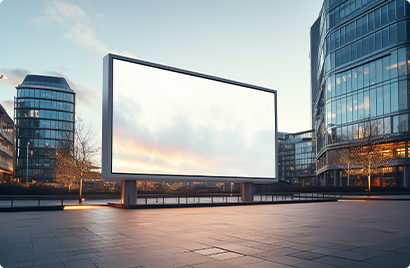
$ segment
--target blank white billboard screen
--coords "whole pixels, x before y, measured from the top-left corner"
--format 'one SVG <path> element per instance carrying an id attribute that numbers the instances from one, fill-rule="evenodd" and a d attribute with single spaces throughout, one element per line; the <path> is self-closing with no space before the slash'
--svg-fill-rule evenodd
<path id="1" fill-rule="evenodd" d="M 270 92 L 171 71 L 117 59 L 113 59 L 112 120 L 112 173 L 129 174 L 185 175 L 269 178 L 276 178 L 276 163 L 275 94 Z"/>

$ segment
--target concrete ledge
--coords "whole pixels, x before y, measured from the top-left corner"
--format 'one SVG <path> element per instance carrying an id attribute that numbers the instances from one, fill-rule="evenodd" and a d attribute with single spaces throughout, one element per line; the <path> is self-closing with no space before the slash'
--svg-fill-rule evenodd
<path id="1" fill-rule="evenodd" d="M 59 205 L 57 206 L 42 206 L 24 207 L 11 207 L 3 208 L 5 207 L 0 208 L 0 212 L 23 212 L 42 211 L 49 211 L 64 210 L 64 206 Z"/>
<path id="2" fill-rule="evenodd" d="M 284 204 L 307 203 L 333 202 L 338 201 L 339 200 L 333 198 L 328 199 L 310 200 L 301 200 L 285 201 L 263 202 L 250 202 L 228 203 L 207 203 L 175 204 L 150 204 L 144 205 L 146 204 L 136 205 L 126 205 L 115 203 L 108 203 L 108 206 L 117 208 L 128 209 L 145 209 L 168 208 L 180 208 L 203 207 L 209 207 L 232 206 L 237 206 L 260 205 L 273 205 Z"/>

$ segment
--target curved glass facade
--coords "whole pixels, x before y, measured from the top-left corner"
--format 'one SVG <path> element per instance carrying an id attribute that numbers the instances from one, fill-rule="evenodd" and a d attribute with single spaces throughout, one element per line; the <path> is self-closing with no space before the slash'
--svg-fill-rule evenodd
<path id="1" fill-rule="evenodd" d="M 56 160 L 52 157 L 54 150 L 60 146 L 62 142 L 69 140 L 73 140 L 74 136 L 75 108 L 75 93 L 69 86 L 64 78 L 58 77 L 31 75 L 27 75 L 23 83 L 16 87 L 17 91 L 17 98 L 15 98 L 16 151 L 16 177 L 24 182 L 27 175 L 27 145 L 29 142 L 28 159 L 28 173 L 29 181 L 48 182 L 53 182 L 54 168 Z"/>
<path id="2" fill-rule="evenodd" d="M 376 135 L 389 136 L 385 141 L 388 150 L 394 150 L 398 156 L 392 168 L 385 175 L 372 178 L 372 186 L 387 187 L 401 187 L 408 183 L 410 160 L 408 156 L 410 97 L 410 3 L 405 0 L 380 1 L 360 0 L 340 1 L 336 0 L 325 0 L 320 15 L 320 27 L 312 27 L 311 31 L 317 31 L 319 46 L 310 48 L 317 50 L 316 67 L 312 75 L 318 80 L 311 84 L 316 91 L 312 112 L 315 118 L 313 124 L 316 133 L 317 183 L 321 185 L 334 185 L 367 186 L 366 179 L 358 178 L 347 179 L 347 175 L 338 168 L 337 149 L 353 140 L 360 138 L 362 124 L 369 121 L 373 129 L 377 130 Z"/>

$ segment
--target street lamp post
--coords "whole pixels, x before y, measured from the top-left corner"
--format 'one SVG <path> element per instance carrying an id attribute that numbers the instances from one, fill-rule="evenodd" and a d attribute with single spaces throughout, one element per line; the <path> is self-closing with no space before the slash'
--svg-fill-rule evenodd
<path id="1" fill-rule="evenodd" d="M 80 180 L 79 195 L 79 203 L 82 203 L 83 199 L 82 198 L 82 171 L 80 171 Z"/>
<path id="2" fill-rule="evenodd" d="M 27 145 L 27 168 L 26 181 L 26 185 L 28 189 L 28 164 L 29 150 L 29 146 L 30 142 L 28 142 Z"/>

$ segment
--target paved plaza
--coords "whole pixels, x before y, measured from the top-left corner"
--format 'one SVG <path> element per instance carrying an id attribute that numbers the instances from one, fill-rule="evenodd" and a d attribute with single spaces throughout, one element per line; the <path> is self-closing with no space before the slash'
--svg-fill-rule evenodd
<path id="1" fill-rule="evenodd" d="M 18 267 L 210 267 L 310 267 L 318 268 L 329 267 L 408 267 L 410 263 L 410 201 L 340 201 L 321 203 L 261 205 L 246 206 L 181 208 L 130 210 L 105 207 L 75 207 L 62 211 L 26 212 L 10 212 L 0 213 L 0 265 L 5 268 Z"/>

